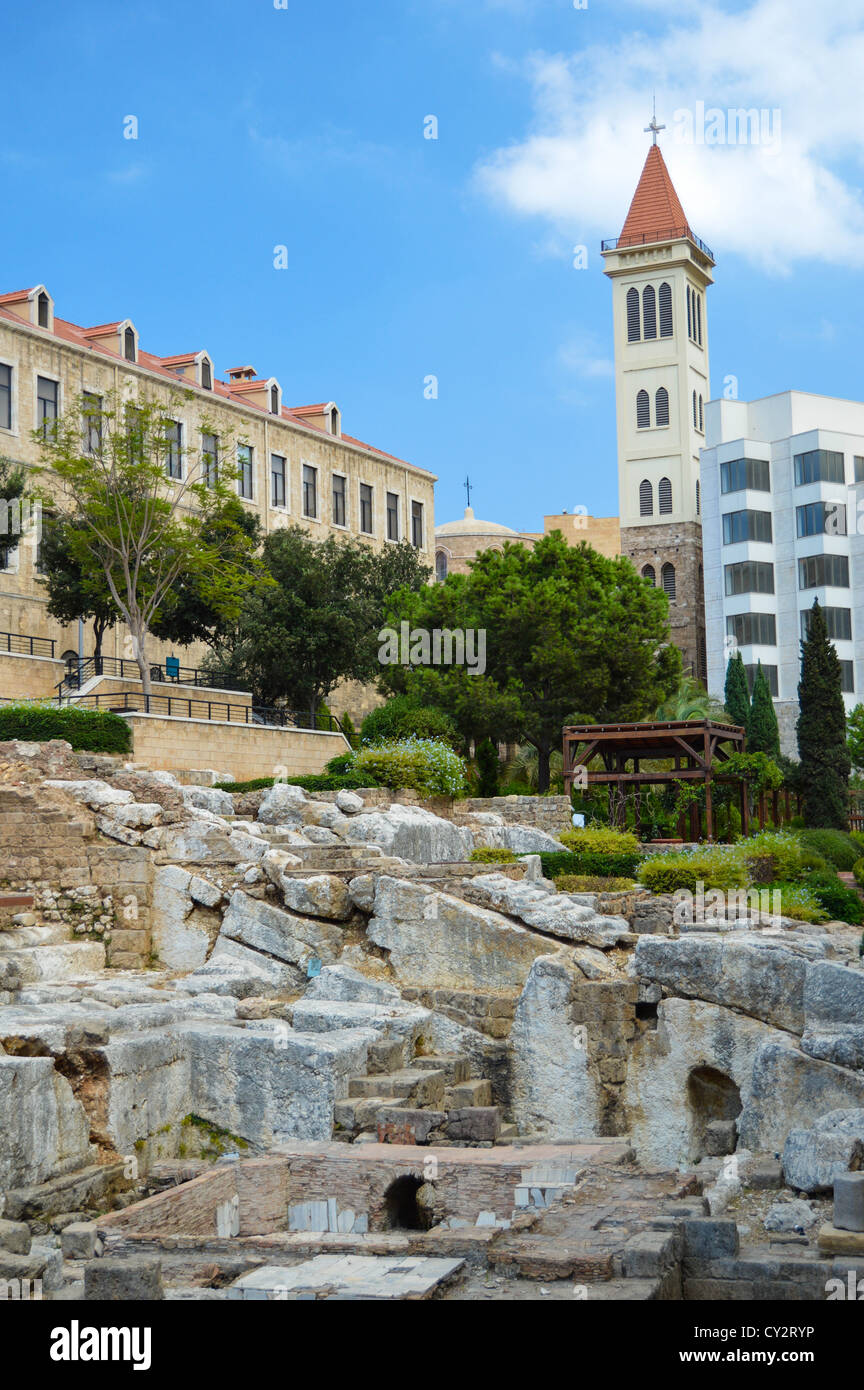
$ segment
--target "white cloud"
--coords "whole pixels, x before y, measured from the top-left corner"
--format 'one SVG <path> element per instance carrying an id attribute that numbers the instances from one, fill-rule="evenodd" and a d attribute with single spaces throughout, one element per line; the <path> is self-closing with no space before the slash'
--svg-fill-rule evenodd
<path id="1" fill-rule="evenodd" d="M 659 119 L 667 124 L 661 142 L 676 187 L 693 229 L 720 254 L 733 250 L 764 268 L 784 273 L 806 259 L 864 266 L 864 202 L 857 180 L 864 158 L 864 118 L 860 75 L 864 67 L 864 11 L 859 0 L 837 0 L 828 8 L 808 0 L 757 0 L 736 12 L 709 4 L 684 23 L 663 5 L 650 7 L 663 27 L 653 36 L 637 30 L 621 32 L 615 44 L 585 48 L 571 55 L 536 53 L 521 65 L 533 90 L 535 114 L 532 129 L 519 141 L 494 153 L 476 170 L 480 188 L 515 212 L 545 218 L 560 236 L 578 240 L 618 234 L 646 154 L 651 92 L 656 89 Z M 775 145 L 683 143 L 681 110 L 696 112 L 701 108 L 780 110 L 780 139 Z M 642 21 L 648 5 L 636 0 L 632 18 Z"/>
<path id="2" fill-rule="evenodd" d="M 573 377 L 583 381 L 601 379 L 612 379 L 614 375 L 614 361 L 609 357 L 604 355 L 595 335 L 588 332 L 577 332 L 562 344 L 558 351 L 558 361 Z"/>

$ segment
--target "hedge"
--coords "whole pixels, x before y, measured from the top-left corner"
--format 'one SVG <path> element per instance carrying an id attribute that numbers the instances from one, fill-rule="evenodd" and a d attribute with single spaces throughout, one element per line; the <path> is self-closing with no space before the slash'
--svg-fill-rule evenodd
<path id="1" fill-rule="evenodd" d="M 472 862 L 487 863 L 512 863 L 517 861 L 517 854 L 509 848 L 488 847 L 474 848 L 469 857 Z"/>
<path id="2" fill-rule="evenodd" d="M 840 830 L 832 829 L 813 828 L 802 831 L 799 837 L 802 844 L 815 851 L 840 870 L 851 871 L 856 861 L 861 855 L 861 847 L 852 836 Z"/>
<path id="3" fill-rule="evenodd" d="M 576 853 L 562 850 L 561 852 L 542 852 L 540 856 L 544 876 L 554 880 L 563 875 L 633 878 L 640 859 L 640 854 L 628 854 Z"/>
<path id="4" fill-rule="evenodd" d="M 623 891 L 632 889 L 636 886 L 634 880 L 626 878 L 580 875 L 559 875 L 555 881 L 556 888 L 560 892 L 573 893 L 594 893 Z"/>
<path id="5" fill-rule="evenodd" d="M 305 791 L 329 791 L 367 789 L 377 784 L 368 776 L 364 778 L 349 774 L 340 775 L 323 773 L 317 774 L 300 775 L 278 779 L 281 783 L 298 786 Z M 236 782 L 229 781 L 214 783 L 215 788 L 232 793 L 242 793 L 272 788 L 277 779 L 272 777 Z"/>
<path id="6" fill-rule="evenodd" d="M 15 739 L 32 742 L 45 742 L 55 739 L 66 740 L 75 751 L 114 753 L 128 753 L 132 746 L 131 728 L 125 719 L 111 712 L 84 709 L 75 706 L 59 707 L 43 704 L 18 703 L 0 706 L 0 741 Z"/>

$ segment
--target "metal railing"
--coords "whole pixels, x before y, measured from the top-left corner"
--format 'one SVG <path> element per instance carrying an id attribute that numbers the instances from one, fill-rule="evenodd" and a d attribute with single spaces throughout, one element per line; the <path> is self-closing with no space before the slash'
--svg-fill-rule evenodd
<path id="1" fill-rule="evenodd" d="M 33 656 L 43 656 L 53 658 L 55 654 L 55 640 L 46 638 L 6 632 L 0 632 L 0 653 L 21 654 Z"/>
<path id="2" fill-rule="evenodd" d="M 129 658 L 116 658 L 107 656 L 68 659 L 66 674 L 56 687 L 58 697 L 80 688 L 88 680 L 97 676 L 109 676 L 140 681 L 140 672 L 137 661 Z M 154 682 L 190 685 L 209 688 L 225 688 L 224 682 L 217 677 L 207 676 L 198 668 L 182 667 L 173 657 L 163 661 L 150 663 L 150 679 Z"/>
<path id="3" fill-rule="evenodd" d="M 699 238 L 692 231 L 688 226 L 684 225 L 673 228 L 640 234 L 632 234 L 615 238 L 606 239 L 601 242 L 601 252 L 643 245 L 647 245 L 684 238 L 689 239 L 696 247 L 713 261 L 714 257 L 710 248 Z"/>
<path id="4" fill-rule="evenodd" d="M 76 708 L 104 710 L 120 714 L 143 713 L 165 717 L 234 723 L 265 727 L 295 728 L 309 731 L 342 732 L 340 721 L 328 711 L 320 710 L 313 716 L 310 710 L 304 712 L 274 707 L 262 707 L 188 696 L 152 694 L 147 696 L 142 692 L 119 692 L 82 696 L 74 702 Z"/>

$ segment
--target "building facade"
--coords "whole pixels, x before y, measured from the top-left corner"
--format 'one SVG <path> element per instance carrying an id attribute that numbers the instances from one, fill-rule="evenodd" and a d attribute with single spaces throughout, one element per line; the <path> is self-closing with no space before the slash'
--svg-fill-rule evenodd
<path id="1" fill-rule="evenodd" d="M 685 670 L 704 680 L 707 674 L 701 540 L 700 449 L 704 442 L 705 412 L 710 393 L 706 289 L 712 284 L 713 255 L 691 230 L 656 141 L 656 132 L 620 236 L 603 243 L 604 273 L 612 280 L 621 550 L 644 577 L 663 587 L 669 599 L 671 638 L 682 651 Z"/>
<path id="2" fill-rule="evenodd" d="M 740 649 L 751 683 L 760 660 L 775 700 L 783 751 L 797 757 L 795 734 L 801 645 L 814 599 L 822 606 L 841 664 L 845 705 L 850 711 L 864 692 L 864 629 L 860 617 L 864 596 L 864 510 L 864 403 L 790 391 L 751 402 L 717 400 L 708 405 L 706 445 L 702 455 L 703 523 L 709 690 L 722 698 L 728 657 Z"/>
<path id="3" fill-rule="evenodd" d="M 436 579 L 441 583 L 449 573 L 469 573 L 471 561 L 484 550 L 495 549 L 502 550 L 505 542 L 518 543 L 531 547 L 545 535 L 558 530 L 570 546 L 585 542 L 611 559 L 620 553 L 618 518 L 596 518 L 577 512 L 544 516 L 544 532 L 518 532 L 499 523 L 477 519 L 469 506 L 462 519 L 437 526 L 435 534 L 435 561 Z"/>
<path id="4" fill-rule="evenodd" d="M 84 394 L 95 401 L 147 399 L 176 412 L 176 439 L 168 465 L 169 477 L 181 480 L 190 459 L 226 440 L 231 468 L 240 470 L 236 485 L 243 504 L 258 516 L 265 533 L 297 523 L 316 536 L 358 537 L 379 548 L 408 538 L 431 568 L 434 556 L 434 475 L 344 433 L 339 409 L 333 401 L 290 409 L 283 404 L 281 384 L 273 377 L 259 378 L 252 367 L 231 368 L 220 381 L 207 350 L 159 357 L 142 349 L 134 323 L 128 319 L 87 329 L 56 317 L 50 292 L 42 286 L 0 296 L 0 456 L 30 468 L 40 463 L 39 449 L 30 432 L 69 411 Z M 39 582 L 38 548 L 0 534 L 0 652 L 6 635 L 54 640 L 57 657 L 92 653 L 90 628 L 63 627 L 48 617 L 45 587 Z M 121 625 L 105 637 L 105 656 L 130 656 L 128 637 Z M 168 651 L 153 641 L 153 658 L 160 661 Z M 195 664 L 191 648 L 183 663 Z M 18 641 L 4 646 L 21 650 Z"/>

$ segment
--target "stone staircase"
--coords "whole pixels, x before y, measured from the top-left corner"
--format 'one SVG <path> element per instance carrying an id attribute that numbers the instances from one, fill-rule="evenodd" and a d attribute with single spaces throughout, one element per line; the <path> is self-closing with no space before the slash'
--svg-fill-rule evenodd
<path id="1" fill-rule="evenodd" d="M 16 989 L 28 985 L 69 981 L 104 970 L 106 963 L 105 945 L 98 940 L 70 941 L 69 927 L 62 923 L 46 925 L 25 925 L 16 923 L 13 918 L 13 925 L 6 927 L 0 925 L 0 991 Z M 28 913 L 16 915 L 26 918 L 34 916 Z"/>

